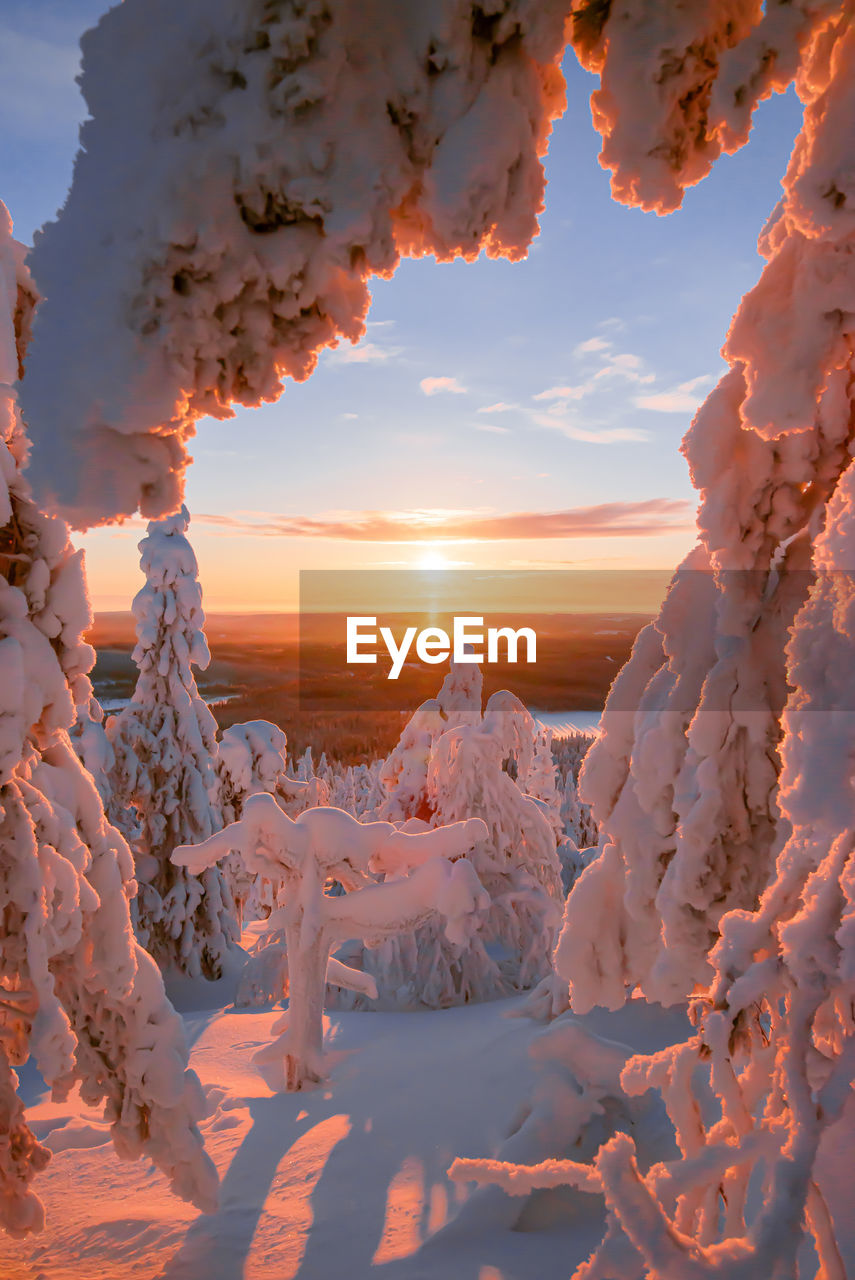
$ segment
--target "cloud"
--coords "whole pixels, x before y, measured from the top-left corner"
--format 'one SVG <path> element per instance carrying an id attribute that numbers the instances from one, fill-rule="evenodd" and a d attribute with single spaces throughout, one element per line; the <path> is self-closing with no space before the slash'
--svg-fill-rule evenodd
<path id="1" fill-rule="evenodd" d="M 549 413 L 564 413 L 572 401 L 579 401 L 598 392 L 603 392 L 611 381 L 622 381 L 640 385 L 652 384 L 656 381 L 655 374 L 642 372 L 644 365 L 642 357 L 630 352 L 615 352 L 611 343 L 594 337 L 575 350 L 600 355 L 599 368 L 582 383 L 556 385 L 535 394 L 532 398 L 538 402 L 556 402 L 550 407 Z"/>
<path id="2" fill-rule="evenodd" d="M 558 431 L 568 438 L 585 443 L 608 445 L 629 442 L 645 442 L 649 437 L 646 431 L 633 427 L 600 427 L 580 424 L 558 413 L 549 413 L 532 413 L 531 418 L 536 425 Z"/>
<path id="3" fill-rule="evenodd" d="M 484 432 L 499 434 L 509 434 L 511 433 L 509 428 L 499 425 L 484 422 L 486 423 L 473 423 L 474 429 Z"/>
<path id="4" fill-rule="evenodd" d="M 453 377 L 426 377 L 421 380 L 419 385 L 423 393 L 428 396 L 443 392 L 458 394 L 466 394 L 466 389 Z"/>
<path id="5" fill-rule="evenodd" d="M 536 401 L 550 401 L 555 400 L 560 401 L 577 400 L 581 399 L 593 389 L 591 382 L 574 386 L 570 385 L 556 386 L 537 393 L 532 397 Z"/>
<path id="6" fill-rule="evenodd" d="M 480 414 L 507 412 L 514 411 L 520 407 L 517 404 L 500 401 L 490 405 L 479 408 L 475 411 Z"/>
<path id="7" fill-rule="evenodd" d="M 346 343 L 330 351 L 328 357 L 331 362 L 344 364 L 357 363 L 373 363 L 386 361 L 400 354 L 400 348 L 392 347 L 383 347 L 373 342 L 362 340 L 356 346 Z"/>
<path id="8" fill-rule="evenodd" d="M 636 397 L 633 404 L 638 408 L 668 413 L 694 414 L 704 398 L 703 389 L 709 386 L 715 379 L 711 374 L 702 376 L 683 383 L 670 390 Z"/>
<path id="9" fill-rule="evenodd" d="M 707 387 L 711 385 L 715 382 L 715 377 L 712 374 L 702 375 L 679 385 L 679 389 L 684 392 L 690 393 Z"/>
<path id="10" fill-rule="evenodd" d="M 612 344 L 610 341 L 599 336 L 594 336 L 578 344 L 574 349 L 573 355 L 580 356 L 593 353 L 603 352 L 611 348 Z"/>
<path id="11" fill-rule="evenodd" d="M 610 372 L 620 373 L 632 378 L 643 365 L 642 358 L 632 353 L 617 353 L 609 356 L 607 362 L 596 376 L 601 377 Z"/>
<path id="12" fill-rule="evenodd" d="M 549 512 L 519 512 L 493 514 L 482 511 L 460 511 L 440 509 L 393 512 L 345 511 L 309 517 L 296 515 L 195 515 L 194 524 L 208 524 L 224 530 L 247 535 L 298 538 L 319 538 L 342 541 L 404 543 L 445 540 L 454 542 L 599 537 L 628 537 L 653 536 L 690 529 L 694 524 L 692 504 L 684 500 L 657 498 L 636 502 L 616 502 Z"/>
<path id="13" fill-rule="evenodd" d="M 641 372 L 644 365 L 642 358 L 632 353 L 610 353 L 602 366 L 593 376 L 593 382 L 598 383 L 611 379 L 622 379 L 632 383 L 647 384 L 655 382 L 655 375 L 651 373 L 646 374 Z"/>

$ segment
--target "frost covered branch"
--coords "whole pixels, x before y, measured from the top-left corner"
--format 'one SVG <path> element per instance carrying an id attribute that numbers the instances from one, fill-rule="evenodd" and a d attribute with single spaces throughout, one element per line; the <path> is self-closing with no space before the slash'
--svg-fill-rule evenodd
<path id="1" fill-rule="evenodd" d="M 367 7 L 349 0 L 189 0 L 177 12 L 171 0 L 125 0 L 84 37 L 81 87 L 92 116 L 83 127 L 72 189 L 60 218 L 40 235 L 31 265 L 47 301 L 39 318 L 23 397 L 36 448 L 32 474 L 41 500 L 59 504 L 76 525 L 85 526 L 137 510 L 154 517 L 176 509 L 181 499 L 188 441 L 200 416 L 229 417 L 234 404 L 252 405 L 279 397 L 285 378 L 305 379 L 325 347 L 363 335 L 371 275 L 391 275 L 402 255 L 523 257 L 535 232 L 544 189 L 542 157 L 553 118 L 565 108 L 561 70 L 567 0 L 421 0 L 417 5 L 375 0 Z"/>

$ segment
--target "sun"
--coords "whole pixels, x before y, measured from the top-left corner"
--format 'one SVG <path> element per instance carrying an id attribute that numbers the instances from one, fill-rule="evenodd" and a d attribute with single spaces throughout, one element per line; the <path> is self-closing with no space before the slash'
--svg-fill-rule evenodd
<path id="1" fill-rule="evenodd" d="M 446 569 L 450 566 L 450 562 L 435 544 L 429 544 L 415 563 L 416 567 L 425 571 L 436 571 Z"/>

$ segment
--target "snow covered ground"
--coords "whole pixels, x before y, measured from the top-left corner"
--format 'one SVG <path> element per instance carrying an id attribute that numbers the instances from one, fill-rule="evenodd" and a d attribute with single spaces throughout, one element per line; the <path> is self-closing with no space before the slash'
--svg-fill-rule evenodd
<path id="1" fill-rule="evenodd" d="M 529 1101 L 535 1074 L 527 1050 L 544 1028 L 526 1018 L 505 1016 L 520 1007 L 521 998 L 434 1012 L 379 1014 L 360 1011 L 327 1015 L 327 1040 L 340 1054 L 329 1087 L 297 1094 L 272 1094 L 249 1062 L 281 1011 L 196 1006 L 222 1006 L 234 977 L 211 985 L 182 980 L 170 992 L 184 1012 L 193 1058 L 212 1110 L 202 1129 L 222 1180 L 220 1210 L 207 1217 L 169 1195 L 164 1179 L 142 1163 L 124 1165 L 114 1154 L 105 1128 L 75 1096 L 66 1104 L 54 1104 L 33 1070 L 24 1070 L 23 1088 L 34 1129 L 55 1153 L 39 1184 L 49 1218 L 44 1232 L 22 1242 L 0 1237 L 0 1275 L 6 1280 L 319 1280 L 564 1280 L 600 1237 L 603 1216 L 593 1200 L 590 1214 L 508 1231 L 505 1220 L 518 1218 L 522 1203 L 514 1200 L 508 1214 L 496 1206 L 508 1198 L 494 1190 L 475 1192 L 465 1216 L 447 1228 L 469 1190 L 448 1180 L 445 1172 L 455 1156 L 496 1156 Z M 639 1047 L 639 1029 L 650 1024 L 633 1001 L 620 1015 L 596 1014 L 582 1020 L 589 1028 Z M 682 1033 L 681 1015 L 656 1013 L 653 1033 Z"/>

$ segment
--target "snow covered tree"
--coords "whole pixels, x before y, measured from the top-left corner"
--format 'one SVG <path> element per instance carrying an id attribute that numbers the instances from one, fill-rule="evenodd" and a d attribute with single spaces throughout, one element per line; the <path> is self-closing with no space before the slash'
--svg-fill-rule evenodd
<path id="1" fill-rule="evenodd" d="M 464 856 L 484 834 L 484 825 L 475 819 L 416 835 L 403 834 L 387 823 L 361 823 L 342 810 L 319 807 L 306 810 L 294 822 L 269 795 L 257 794 L 246 801 L 242 818 L 197 846 L 179 848 L 172 854 L 176 863 L 200 873 L 237 848 L 252 870 L 285 883 L 284 905 L 270 917 L 270 927 L 285 929 L 289 1009 L 272 1030 L 278 1037 L 254 1056 L 271 1089 L 301 1090 L 324 1079 L 322 1015 L 326 980 L 377 995 L 370 978 L 329 957 L 332 948 L 348 939 L 361 936 L 370 943 L 412 928 L 437 913 L 444 917 L 448 934 L 460 943 L 466 937 L 466 919 L 488 904 L 474 869 Z M 323 892 L 327 880 L 334 879 L 348 892 L 334 897 Z M 388 876 L 380 885 L 369 872 L 382 868 Z"/>
<path id="2" fill-rule="evenodd" d="M 259 720 L 235 724 L 223 731 L 218 746 L 217 765 L 220 781 L 219 797 L 225 824 L 241 817 L 243 804 L 249 796 L 258 792 L 274 793 L 285 775 L 287 768 L 287 738 L 285 732 L 271 722 Z"/>
<path id="3" fill-rule="evenodd" d="M 219 801 L 223 826 L 240 818 L 245 800 L 251 795 L 261 792 L 275 794 L 287 773 L 287 738 L 285 732 L 268 721 L 251 721 L 232 725 L 223 731 L 218 746 Z M 250 898 L 256 904 L 267 898 L 267 910 L 272 904 L 271 887 L 259 885 L 257 876 L 247 868 L 240 854 L 234 850 L 223 862 L 221 869 L 233 901 L 239 923 L 257 914 L 255 907 L 246 910 Z"/>
<path id="4" fill-rule="evenodd" d="M 396 745 L 381 767 L 380 780 L 386 793 L 379 809 L 379 816 L 385 820 L 401 822 L 416 818 L 426 822 L 431 812 L 427 784 L 430 757 L 434 742 L 446 729 L 446 722 L 437 699 L 428 699 L 417 708 L 406 724 Z"/>
<path id="5" fill-rule="evenodd" d="M 389 789 L 382 816 L 393 816 L 409 832 L 476 817 L 482 819 L 489 834 L 468 855 L 490 897 L 490 909 L 480 930 L 460 948 L 432 921 L 410 934 L 401 934 L 365 954 L 363 967 L 375 977 L 383 1003 L 395 1007 L 418 1005 L 437 1007 L 496 998 L 536 984 L 551 968 L 550 956 L 563 895 L 555 835 L 539 804 L 527 796 L 504 766 L 513 759 L 522 778 L 529 775 L 535 752 L 536 725 L 525 707 L 507 690 L 494 693 L 481 713 L 481 671 L 475 664 L 453 664 L 438 697 L 419 706 L 380 775 Z"/>
<path id="6" fill-rule="evenodd" d="M 169 861 L 174 848 L 189 841 L 204 839 L 223 826 L 223 814 L 218 795 L 216 721 L 197 689 L 193 667 L 205 669 L 211 659 L 203 629 L 204 621 L 196 558 L 185 535 L 190 519 L 184 506 L 177 515 L 149 523 L 146 537 L 139 544 L 146 582 L 133 601 L 137 640 L 134 656 L 140 673 L 129 704 L 106 724 L 114 752 L 113 787 L 117 797 L 138 811 L 141 832 L 135 843 L 136 877 L 140 888 L 135 903 L 135 924 L 139 939 L 163 968 L 175 966 L 193 976 L 220 977 L 225 953 L 238 936 L 232 898 L 220 868 L 208 869 L 198 878 Z"/>
<path id="7" fill-rule="evenodd" d="M 720 149 L 745 142 L 756 100 L 794 80 L 806 112 L 784 183 L 784 196 L 760 240 L 768 265 L 734 318 L 724 352 L 732 366 L 699 412 L 684 445 L 700 493 L 700 545 L 677 575 L 657 621 L 643 632 L 610 695 L 601 738 L 587 759 L 582 784 L 608 834 L 603 856 L 584 873 L 569 900 L 555 963 L 570 983 L 575 1008 L 621 1004 L 635 985 L 654 998 L 689 999 L 697 1034 L 658 1053 L 630 1058 L 619 1076 L 625 1096 L 660 1091 L 677 1135 L 680 1157 L 643 1168 L 630 1133 L 615 1133 L 588 1164 L 566 1161 L 494 1174 L 520 1185 L 568 1185 L 605 1195 L 609 1223 L 603 1243 L 576 1276 L 640 1279 L 791 1277 L 800 1274 L 807 1232 L 822 1277 L 847 1274 L 836 1235 L 850 1208 L 822 1154 L 851 1149 L 855 1024 L 853 1020 L 853 717 L 855 442 L 855 212 L 851 160 L 855 131 L 855 32 L 849 4 L 673 7 L 660 24 L 602 5 L 577 37 L 603 80 L 594 105 L 618 194 L 666 210 L 679 202 L 681 187 L 702 177 Z M 641 48 L 651 74 L 629 75 Z"/>
<path id="8" fill-rule="evenodd" d="M 564 836 L 564 825 L 561 815 L 562 797 L 558 784 L 558 776 L 552 749 L 552 732 L 547 728 L 541 727 L 535 729 L 535 746 L 530 767 L 520 783 L 526 795 L 538 802 L 558 840 Z"/>
<path id="9" fill-rule="evenodd" d="M 428 791 L 428 776 L 431 752 L 436 741 L 447 730 L 458 726 L 479 724 L 481 719 L 483 678 L 480 665 L 473 663 L 457 663 L 452 660 L 436 699 L 428 699 L 417 708 L 405 726 L 398 743 L 380 769 L 380 780 L 386 792 L 386 798 L 379 807 L 379 817 L 388 821 L 428 820 L 433 810 Z"/>
<path id="10" fill-rule="evenodd" d="M 553 741 L 553 751 L 560 778 L 559 787 L 561 794 L 561 814 L 564 832 L 580 849 L 595 846 L 598 840 L 598 833 L 596 823 L 592 816 L 590 806 L 582 802 L 578 792 L 578 779 L 585 756 L 596 739 L 594 735 L 577 732 Z"/>
<path id="11" fill-rule="evenodd" d="M 654 1000 L 680 1000 L 713 977 L 709 957 L 727 910 L 755 908 L 787 832 L 779 807 L 781 714 L 788 697 L 785 643 L 810 587 L 812 546 L 849 457 L 851 355 L 846 321 L 849 224 L 835 185 L 845 171 L 846 136 L 853 109 L 844 89 L 850 38 L 839 5 L 771 6 L 745 41 L 708 68 L 687 64 L 679 75 L 708 82 L 711 92 L 705 159 L 678 154 L 670 174 L 659 161 L 645 162 L 615 98 L 608 99 L 608 153 L 614 160 L 619 190 L 642 190 L 664 209 L 674 197 L 674 183 L 697 180 L 718 144 L 744 142 L 756 98 L 793 79 L 806 105 L 806 121 L 784 183 L 785 197 L 760 240 L 768 265 L 734 319 L 724 351 L 732 366 L 699 412 L 683 446 L 702 497 L 699 515 L 700 546 L 679 570 L 658 620 L 639 637 L 632 658 L 613 688 L 603 721 L 603 734 L 585 761 L 582 790 L 609 836 L 605 859 L 580 881 L 576 906 L 571 902 L 559 966 L 572 983 L 575 1007 L 621 1003 L 627 988 L 638 983 Z M 651 38 L 650 56 L 665 61 L 669 40 L 698 38 L 694 18 L 687 14 Z M 609 62 L 628 55 L 623 32 L 610 25 Z M 649 119 L 649 129 L 673 129 L 659 105 Z M 686 86 L 679 76 L 662 96 L 672 107 Z M 639 91 L 618 80 L 611 91 L 630 98 Z M 761 50 L 775 49 L 775 58 L 762 62 Z M 724 30 L 723 6 L 713 23 Z"/>
<path id="12" fill-rule="evenodd" d="M 95 654 L 80 638 L 91 623 L 81 557 L 70 545 L 66 525 L 36 508 L 23 472 L 29 449 L 12 386 L 22 370 L 35 293 L 5 207 L 0 203 L 0 654 L 0 1226 L 17 1237 L 41 1227 L 45 1212 L 32 1183 L 51 1155 L 27 1126 L 15 1069 L 31 1057 L 59 1100 L 78 1083 L 85 1103 L 104 1106 L 116 1151 L 127 1160 L 145 1154 L 167 1175 L 176 1193 L 209 1211 L 216 1203 L 217 1176 L 203 1149 L 197 1123 L 207 1110 L 197 1077 L 186 1069 L 188 1052 L 181 1023 L 167 1001 L 159 972 L 132 938 L 128 902 L 135 888 L 130 850 L 119 832 L 106 820 L 100 795 L 73 751 L 68 731 L 93 694 L 88 676 Z"/>

